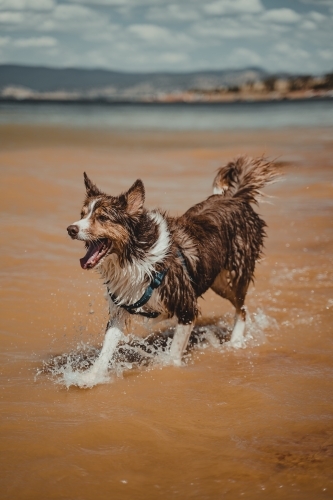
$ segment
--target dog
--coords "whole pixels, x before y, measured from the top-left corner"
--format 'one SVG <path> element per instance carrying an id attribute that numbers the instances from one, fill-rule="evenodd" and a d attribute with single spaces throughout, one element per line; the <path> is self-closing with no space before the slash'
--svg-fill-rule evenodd
<path id="1" fill-rule="evenodd" d="M 213 194 L 178 217 L 172 217 L 160 210 L 147 210 L 144 205 L 145 193 L 143 182 L 139 179 L 125 192 L 116 197 L 105 194 L 84 174 L 86 193 L 80 219 L 69 226 L 66 230 L 72 239 L 85 242 L 86 254 L 80 261 L 82 269 L 96 269 L 101 275 L 105 284 L 108 298 L 110 318 L 106 330 L 104 342 L 99 356 L 93 365 L 81 375 L 79 385 L 91 386 L 107 378 L 108 365 L 123 334 L 123 329 L 132 314 L 152 318 L 164 319 L 176 316 L 177 324 L 169 352 L 171 364 L 180 365 L 195 321 L 198 315 L 198 298 L 210 288 L 218 295 L 230 301 L 235 308 L 235 320 L 230 342 L 235 347 L 243 347 L 246 316 L 245 299 L 249 285 L 254 276 L 255 265 L 262 253 L 266 225 L 253 208 L 261 196 L 260 189 L 277 179 L 278 173 L 275 164 L 263 158 L 253 159 L 241 156 L 219 169 L 213 183 Z"/>

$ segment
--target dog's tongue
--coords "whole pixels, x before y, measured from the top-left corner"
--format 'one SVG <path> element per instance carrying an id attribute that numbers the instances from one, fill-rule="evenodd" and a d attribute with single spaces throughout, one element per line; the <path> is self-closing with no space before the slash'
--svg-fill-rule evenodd
<path id="1" fill-rule="evenodd" d="M 80 260 L 81 267 L 84 269 L 89 269 L 93 267 L 97 263 L 98 259 L 99 253 L 103 246 L 103 240 L 102 242 L 95 243 L 97 242 L 91 242 L 87 251 L 86 255 L 82 258 Z"/>

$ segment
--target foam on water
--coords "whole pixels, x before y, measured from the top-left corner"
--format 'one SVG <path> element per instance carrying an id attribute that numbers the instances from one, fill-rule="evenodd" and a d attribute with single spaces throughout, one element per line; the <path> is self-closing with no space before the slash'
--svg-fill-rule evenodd
<path id="1" fill-rule="evenodd" d="M 151 369 L 171 365 L 173 361 L 169 354 L 174 328 L 169 328 L 156 333 L 150 333 L 145 339 L 132 334 L 122 337 L 106 367 L 97 371 L 92 368 L 100 355 L 101 349 L 82 342 L 69 352 L 64 354 L 55 356 L 44 363 L 42 368 L 38 370 L 37 376 L 43 373 L 49 375 L 53 381 L 66 387 L 75 386 L 83 388 L 90 388 L 98 384 L 110 383 L 118 377 L 122 377 L 126 372 L 136 369 Z M 233 345 L 230 341 L 233 319 L 231 314 L 227 314 L 215 324 L 211 323 L 195 326 L 191 334 L 188 348 L 183 358 L 183 366 L 193 362 L 192 351 L 199 350 L 212 349 L 217 352 L 226 353 L 240 348 Z M 255 313 L 247 315 L 245 338 L 241 348 L 254 347 L 258 346 L 264 343 L 266 339 L 264 331 L 270 328 L 276 328 L 275 320 L 266 315 L 262 310 L 258 309 Z"/>

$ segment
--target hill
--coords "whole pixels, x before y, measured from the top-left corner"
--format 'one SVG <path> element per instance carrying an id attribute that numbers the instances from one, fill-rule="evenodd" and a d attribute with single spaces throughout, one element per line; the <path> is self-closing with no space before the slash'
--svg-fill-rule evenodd
<path id="1" fill-rule="evenodd" d="M 201 91 L 207 91 L 218 88 L 234 86 L 239 86 L 249 81 L 254 82 L 258 81 L 265 77 L 266 72 L 259 68 L 249 68 L 238 70 L 202 71 L 183 73 L 130 73 L 98 69 L 60 68 L 34 67 L 30 66 L 4 64 L 0 66 L 0 91 L 3 97 L 22 93 L 22 97 L 45 97 L 87 99 L 102 98 L 125 99 L 139 99 L 153 97 L 161 93 L 184 92 L 194 89 Z"/>

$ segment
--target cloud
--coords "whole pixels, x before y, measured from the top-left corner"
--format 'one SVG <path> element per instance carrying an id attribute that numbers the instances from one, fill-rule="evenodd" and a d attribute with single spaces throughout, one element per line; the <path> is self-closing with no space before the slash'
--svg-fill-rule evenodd
<path id="1" fill-rule="evenodd" d="M 200 19 L 201 15 L 199 8 L 195 8 L 195 6 L 171 4 L 165 6 L 157 7 L 153 7 L 148 10 L 146 16 L 147 20 L 158 21 L 186 21 L 184 22 L 196 21 Z"/>
<path id="2" fill-rule="evenodd" d="M 312 20 L 318 23 L 325 21 L 327 17 L 322 14 L 315 11 L 312 11 L 308 13 L 307 16 L 308 17 Z"/>
<path id="3" fill-rule="evenodd" d="M 7 25 L 12 26 L 10 25 L 15 25 L 20 24 L 24 21 L 24 17 L 22 13 L 20 12 L 8 12 L 4 11 L 6 12 L 0 12 L 0 24 Z"/>
<path id="4" fill-rule="evenodd" d="M 116 40 L 112 44 L 112 50 L 106 48 L 83 51 L 78 51 L 64 56 L 63 64 L 70 66 L 99 67 L 104 67 L 130 71 L 162 71 L 169 68 L 183 70 L 190 62 L 188 55 L 184 52 L 169 50 L 164 50 L 153 45 L 143 50 L 141 45 L 137 43 L 135 44 L 131 43 L 125 44 Z"/>
<path id="5" fill-rule="evenodd" d="M 303 58 L 307 59 L 309 56 L 308 52 L 300 48 L 293 46 L 289 43 L 285 42 L 281 42 L 281 43 L 276 44 L 274 48 L 276 52 L 294 58 Z"/>
<path id="6" fill-rule="evenodd" d="M 169 64 L 172 63 L 172 64 L 177 63 L 182 63 L 188 61 L 188 57 L 186 54 L 177 52 L 165 52 L 160 55 L 162 63 L 163 62 L 165 62 Z"/>
<path id="7" fill-rule="evenodd" d="M 315 71 L 316 63 L 309 52 L 302 47 L 297 45 L 297 41 L 293 40 L 288 41 L 283 41 L 277 43 L 268 49 L 267 56 L 269 63 L 268 69 L 273 72 L 286 71 L 293 73 L 297 72 L 302 73 L 312 72 Z"/>
<path id="8" fill-rule="evenodd" d="M 262 18 L 263 21 L 266 21 L 276 23 L 296 23 L 302 18 L 299 14 L 292 10 L 288 8 L 282 8 L 280 9 L 272 9 L 267 11 L 263 13 Z"/>
<path id="9" fill-rule="evenodd" d="M 241 13 L 258 13 L 264 10 L 263 6 L 260 0 L 217 0 L 216 2 L 208 3 L 203 5 L 203 9 L 207 14 L 214 15 L 219 15 Z"/>
<path id="10" fill-rule="evenodd" d="M 317 27 L 316 23 L 310 20 L 305 20 L 300 24 L 299 29 L 304 30 L 313 30 L 317 29 Z"/>
<path id="11" fill-rule="evenodd" d="M 138 7 L 160 4 L 165 4 L 165 0 L 71 0 L 72 2 L 77 3 L 88 5 L 95 5 L 115 7 Z"/>
<path id="12" fill-rule="evenodd" d="M 318 53 L 321 58 L 328 61 L 333 62 L 333 50 L 329 49 L 324 49 L 326 50 L 320 50 Z M 333 64 L 332 65 L 333 67 Z"/>
<path id="13" fill-rule="evenodd" d="M 52 37 L 33 37 L 31 38 L 20 38 L 15 40 L 13 44 L 15 47 L 24 48 L 44 48 L 55 47 L 58 43 L 56 39 Z"/>
<path id="14" fill-rule="evenodd" d="M 128 31 L 136 35 L 140 38 L 146 41 L 152 41 L 150 42 L 159 41 L 169 41 L 171 34 L 167 29 L 156 25 L 146 24 L 137 24 L 129 26 Z"/>
<path id="15" fill-rule="evenodd" d="M 19 10 L 28 10 L 45 11 L 53 9 L 55 6 L 54 0 L 0 0 L 0 10 L 16 11 Z"/>
<path id="16" fill-rule="evenodd" d="M 307 4 L 313 4 L 317 5 L 319 4 L 324 5 L 333 6 L 333 0 L 298 0 L 302 3 Z"/>
<path id="17" fill-rule="evenodd" d="M 230 18 L 222 17 L 220 18 L 210 19 L 193 25 L 191 31 L 195 36 L 199 36 L 207 40 L 212 39 L 216 40 L 216 44 L 219 39 L 238 39 L 245 38 L 260 37 L 265 34 L 265 27 L 255 22 L 248 22 L 244 23 L 242 20 L 235 18 Z"/>
<path id="18" fill-rule="evenodd" d="M 10 40 L 9 37 L 1 37 L 0 35 L 0 47 L 2 47 L 8 44 Z"/>
<path id="19" fill-rule="evenodd" d="M 50 15 L 44 18 L 37 28 L 41 31 L 65 31 L 69 32 L 72 30 L 84 33 L 86 31 L 107 28 L 108 22 L 108 18 L 102 14 L 87 7 L 77 5 L 65 4 L 59 4 Z"/>
<path id="20" fill-rule="evenodd" d="M 173 32 L 167 28 L 156 25 L 150 24 L 134 24 L 129 26 L 127 31 L 132 35 L 139 39 L 148 44 L 153 48 L 156 48 L 156 46 L 175 46 L 182 47 L 194 45 L 194 41 L 186 34 L 181 33 L 177 32 Z"/>
<path id="21" fill-rule="evenodd" d="M 228 63 L 233 67 L 247 67 L 253 65 L 260 65 L 262 62 L 262 58 L 255 52 L 246 48 L 238 48 L 234 50 L 231 53 L 228 58 Z"/>

